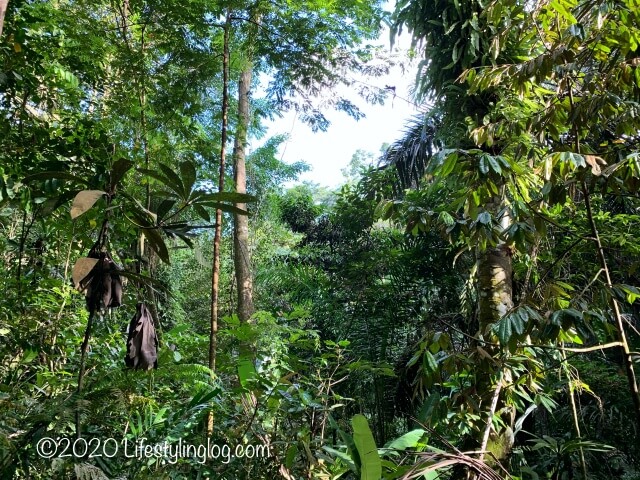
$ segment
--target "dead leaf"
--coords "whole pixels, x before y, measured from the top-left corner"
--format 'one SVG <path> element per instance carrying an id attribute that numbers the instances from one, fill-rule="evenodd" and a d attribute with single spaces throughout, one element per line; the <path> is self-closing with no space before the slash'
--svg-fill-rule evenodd
<path id="1" fill-rule="evenodd" d="M 544 180 L 549 181 L 551 177 L 553 165 L 551 156 L 547 156 L 549 157 L 545 158 L 544 165 Z"/>
<path id="2" fill-rule="evenodd" d="M 606 165 L 606 162 L 601 157 L 593 155 L 584 155 L 585 160 L 587 164 L 591 167 L 592 173 L 597 176 L 601 175 L 601 169 L 600 165 Z"/>
<path id="3" fill-rule="evenodd" d="M 80 257 L 76 262 L 73 267 L 72 272 L 72 278 L 75 288 L 79 290 L 80 283 L 89 273 L 95 266 L 99 260 L 96 258 Z"/>
<path id="4" fill-rule="evenodd" d="M 84 190 L 79 192 L 74 199 L 70 212 L 71 218 L 74 219 L 81 215 L 90 209 L 97 201 L 97 200 L 107 193 L 100 190 Z"/>

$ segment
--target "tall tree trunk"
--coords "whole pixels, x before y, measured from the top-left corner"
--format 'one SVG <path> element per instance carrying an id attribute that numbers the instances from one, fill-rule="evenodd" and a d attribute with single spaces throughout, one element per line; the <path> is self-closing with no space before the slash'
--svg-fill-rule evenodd
<path id="1" fill-rule="evenodd" d="M 507 313 L 513 307 L 512 292 L 512 264 L 511 253 L 507 245 L 501 244 L 496 247 L 481 253 L 478 262 L 479 315 L 480 333 L 485 337 L 488 333 L 488 329 Z"/>
<path id="2" fill-rule="evenodd" d="M 488 329 L 513 308 L 512 289 L 512 259 L 511 250 L 503 241 L 494 247 L 481 252 L 478 259 L 479 331 L 482 336 L 488 336 Z M 504 191 L 502 197 L 496 196 L 491 203 L 486 205 L 487 210 L 495 216 L 502 211 L 498 220 L 504 232 L 509 226 L 512 220 L 504 203 Z"/>
<path id="3" fill-rule="evenodd" d="M 247 322 L 254 312 L 253 295 L 253 287 L 251 267 L 251 256 L 249 248 L 249 216 L 234 214 L 234 260 L 237 290 L 237 310 L 239 319 L 243 322 Z M 238 121 L 234 144 L 233 156 L 235 188 L 237 193 L 246 193 L 246 151 L 247 133 L 249 122 L 249 97 L 253 66 L 250 60 L 240 76 L 238 87 Z M 246 209 L 246 204 L 235 204 L 242 209 Z"/>
<path id="4" fill-rule="evenodd" d="M 491 337 L 490 331 L 493 325 L 497 322 L 513 308 L 512 285 L 512 256 L 511 251 L 505 243 L 500 242 L 495 246 L 479 253 L 477 268 L 478 274 L 478 305 L 479 337 L 486 339 Z M 484 429 L 481 433 L 480 442 L 480 461 L 484 461 L 484 453 L 487 449 L 493 429 L 493 420 L 495 415 L 504 403 L 503 394 L 503 385 L 511 380 L 511 373 L 502 367 L 490 364 L 487 371 L 480 369 L 476 374 L 476 389 L 486 395 L 492 392 L 491 397 L 483 397 L 482 402 L 488 401 L 487 417 Z M 486 206 L 488 211 L 495 215 L 499 212 L 503 212 L 499 218 L 502 231 L 506 230 L 511 222 L 511 218 L 506 209 L 504 200 L 496 196 L 491 203 Z M 504 418 L 506 424 L 505 431 L 500 435 L 507 439 L 512 431 L 514 420 L 513 409 L 510 415 L 499 415 Z M 508 454 L 509 448 L 498 455 L 498 461 Z M 494 350 L 486 345 L 482 345 L 489 351 Z M 471 478 L 480 478 L 474 474 Z M 496 354 L 497 350 L 491 353 Z"/>
<path id="5" fill-rule="evenodd" d="M 221 236 L 222 224 L 222 211 L 217 208 L 214 238 L 211 293 L 210 337 L 209 342 L 209 368 L 214 372 L 216 367 L 218 319 L 219 289 Z M 231 23 L 231 16 L 228 10 L 224 30 L 223 59 L 222 113 L 221 138 L 218 190 L 220 192 L 224 191 L 225 175 L 225 168 L 229 101 L 228 97 L 229 71 L 229 35 Z M 209 412 L 207 420 L 207 432 L 209 436 L 213 433 L 213 413 Z"/>
<path id="6" fill-rule="evenodd" d="M 5 15 L 8 7 L 8 0 L 0 0 L 0 38 L 1 40 L 3 29 L 3 27 Z"/>

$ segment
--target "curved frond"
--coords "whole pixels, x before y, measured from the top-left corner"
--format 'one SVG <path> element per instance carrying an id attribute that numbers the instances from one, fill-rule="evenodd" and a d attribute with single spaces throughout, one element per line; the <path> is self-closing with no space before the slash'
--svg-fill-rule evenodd
<path id="1" fill-rule="evenodd" d="M 431 112 L 425 115 L 420 114 L 410 119 L 405 126 L 405 133 L 403 137 L 391 144 L 381 157 L 379 163 L 381 168 L 392 166 L 396 168 L 399 186 L 404 189 L 417 187 L 425 173 L 430 160 L 437 151 L 442 147 L 437 138 L 437 129 L 438 121 L 435 113 Z"/>

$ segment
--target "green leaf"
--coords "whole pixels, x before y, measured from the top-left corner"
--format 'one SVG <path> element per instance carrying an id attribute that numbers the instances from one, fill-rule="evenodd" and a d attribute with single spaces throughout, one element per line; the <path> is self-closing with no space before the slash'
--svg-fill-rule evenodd
<path id="1" fill-rule="evenodd" d="M 351 422 L 354 434 L 353 438 L 355 445 L 360 457 L 361 464 L 360 468 L 361 472 L 360 480 L 379 480 L 382 476 L 382 467 L 381 462 L 374 439 L 366 418 L 364 415 L 358 414 L 353 417 Z"/>
<path id="2" fill-rule="evenodd" d="M 191 192 L 186 190 L 181 178 L 172 168 L 163 164 L 158 165 L 164 175 L 168 181 L 164 184 L 170 188 L 176 193 L 184 200 L 187 201 L 190 193 Z"/>
<path id="3" fill-rule="evenodd" d="M 154 250 L 161 260 L 168 264 L 170 263 L 170 259 L 168 250 L 166 245 L 158 229 L 155 228 L 143 229 L 143 234 L 148 241 L 150 246 Z"/>
<path id="4" fill-rule="evenodd" d="M 357 467 L 353 459 L 346 453 L 325 445 L 323 445 L 322 449 L 339 458 L 347 464 L 352 471 L 357 472 Z"/>
<path id="5" fill-rule="evenodd" d="M 206 222 L 210 222 L 211 218 L 209 214 L 205 208 L 202 205 L 198 204 L 194 204 L 194 209 L 199 216 Z"/>
<path id="6" fill-rule="evenodd" d="M 194 163 L 190 161 L 186 161 L 180 164 L 180 169 L 184 191 L 187 196 L 190 194 L 194 186 L 196 179 L 196 169 Z"/>
<path id="7" fill-rule="evenodd" d="M 298 447 L 294 444 L 289 447 L 286 452 L 285 459 L 285 466 L 290 469 L 292 468 L 294 464 L 295 458 L 298 452 Z M 341 453 L 343 452 L 338 452 Z"/>
<path id="8" fill-rule="evenodd" d="M 389 442 L 385 447 L 385 448 L 393 450 L 404 450 L 408 448 L 414 448 L 418 446 L 421 440 L 425 435 L 426 431 L 422 429 L 415 429 Z"/>
<path id="9" fill-rule="evenodd" d="M 489 172 L 489 168 L 485 155 L 481 155 L 479 159 L 479 169 L 482 174 L 486 174 Z"/>
<path id="10" fill-rule="evenodd" d="M 552 0 L 549 5 L 552 9 L 556 10 L 559 14 L 569 22 L 572 24 L 578 23 L 576 19 L 565 6 L 563 0 Z"/>
<path id="11" fill-rule="evenodd" d="M 439 404 L 440 400 L 440 395 L 438 392 L 434 392 L 425 399 L 422 405 L 418 414 L 418 420 L 423 423 L 434 417 L 434 410 L 436 410 Z"/>
<path id="12" fill-rule="evenodd" d="M 550 318 L 550 323 L 557 326 L 561 327 L 566 331 L 577 323 L 581 321 L 583 316 L 581 312 L 575 309 L 570 308 L 554 311 Z"/>
<path id="13" fill-rule="evenodd" d="M 156 212 L 157 218 L 160 220 L 164 219 L 168 213 L 169 213 L 176 203 L 176 199 L 163 199 L 159 205 Z"/>
<path id="14" fill-rule="evenodd" d="M 258 199 L 253 195 L 233 192 L 223 192 L 211 193 L 198 191 L 193 197 L 195 202 L 199 203 L 216 202 L 246 203 L 254 202 Z"/>
<path id="15" fill-rule="evenodd" d="M 150 169 L 138 168 L 137 171 L 154 179 L 160 182 L 163 186 L 167 187 L 170 191 L 185 202 L 189 200 L 189 191 L 185 195 L 185 190 L 181 179 L 175 172 L 165 165 L 160 164 L 159 166 L 162 172 L 155 171 Z"/>
<path id="16" fill-rule="evenodd" d="M 526 316 L 521 315 L 517 310 L 506 315 L 495 324 L 492 330 L 497 335 L 501 345 L 507 345 L 514 335 L 520 336 L 524 333 L 526 324 L 525 320 Z"/>
<path id="17" fill-rule="evenodd" d="M 121 158 L 115 161 L 111 169 L 111 191 L 119 183 L 127 172 L 133 167 L 134 163 L 130 161 L 123 158 Z"/>
<path id="18" fill-rule="evenodd" d="M 447 226 L 451 226 L 455 224 L 455 220 L 449 213 L 445 211 L 441 211 L 438 216 L 440 222 Z"/>
<path id="19" fill-rule="evenodd" d="M 199 202 L 198 205 L 205 207 L 209 207 L 215 209 L 219 209 L 224 212 L 234 213 L 240 215 L 250 215 L 247 211 L 230 204 L 215 202 Z"/>
<path id="20" fill-rule="evenodd" d="M 428 372 L 433 372 L 437 370 L 437 362 L 435 358 L 432 353 L 428 350 L 425 350 L 423 358 L 423 365 Z"/>
<path id="21" fill-rule="evenodd" d="M 257 374 L 254 363 L 253 363 L 252 359 L 246 356 L 241 356 L 238 361 L 238 376 L 240 383 L 243 387 L 248 388 L 248 382 L 255 378 Z"/>
<path id="22" fill-rule="evenodd" d="M 502 169 L 496 158 L 490 155 L 485 155 L 486 158 L 489 163 L 490 166 L 493 171 L 500 175 L 502 174 Z"/>
<path id="23" fill-rule="evenodd" d="M 448 155 L 441 168 L 440 174 L 443 176 L 449 175 L 454 169 L 456 165 L 458 156 L 455 152 Z"/>
<path id="24" fill-rule="evenodd" d="M 84 185 L 88 185 L 88 182 L 84 179 L 80 177 L 74 175 L 67 172 L 49 171 L 47 172 L 43 172 L 26 176 L 23 180 L 24 184 L 25 183 L 38 180 L 61 179 L 73 181 Z"/>

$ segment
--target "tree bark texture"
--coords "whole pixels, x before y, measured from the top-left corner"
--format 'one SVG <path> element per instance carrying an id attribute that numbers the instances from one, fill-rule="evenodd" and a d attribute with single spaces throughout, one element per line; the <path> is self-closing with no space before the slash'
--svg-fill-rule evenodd
<path id="1" fill-rule="evenodd" d="M 253 284 L 251 266 L 251 255 L 249 247 L 249 216 L 234 214 L 234 261 L 237 289 L 237 311 L 240 321 L 247 322 L 254 312 L 253 295 Z M 249 97 L 253 66 L 250 60 L 240 75 L 238 87 L 238 121 L 234 144 L 233 156 L 235 189 L 239 193 L 246 193 L 246 152 L 247 132 L 250 118 L 249 107 L 250 102 Z M 246 210 L 246 204 L 236 204 L 237 207 Z"/>
<path id="2" fill-rule="evenodd" d="M 0 38 L 1 40 L 3 29 L 5 15 L 8 7 L 8 0 L 0 0 Z"/>
<path id="3" fill-rule="evenodd" d="M 513 308 L 512 291 L 512 262 L 511 253 L 507 245 L 501 244 L 496 247 L 482 252 L 478 261 L 479 318 L 480 332 L 483 336 L 487 334 L 490 327 Z"/>

